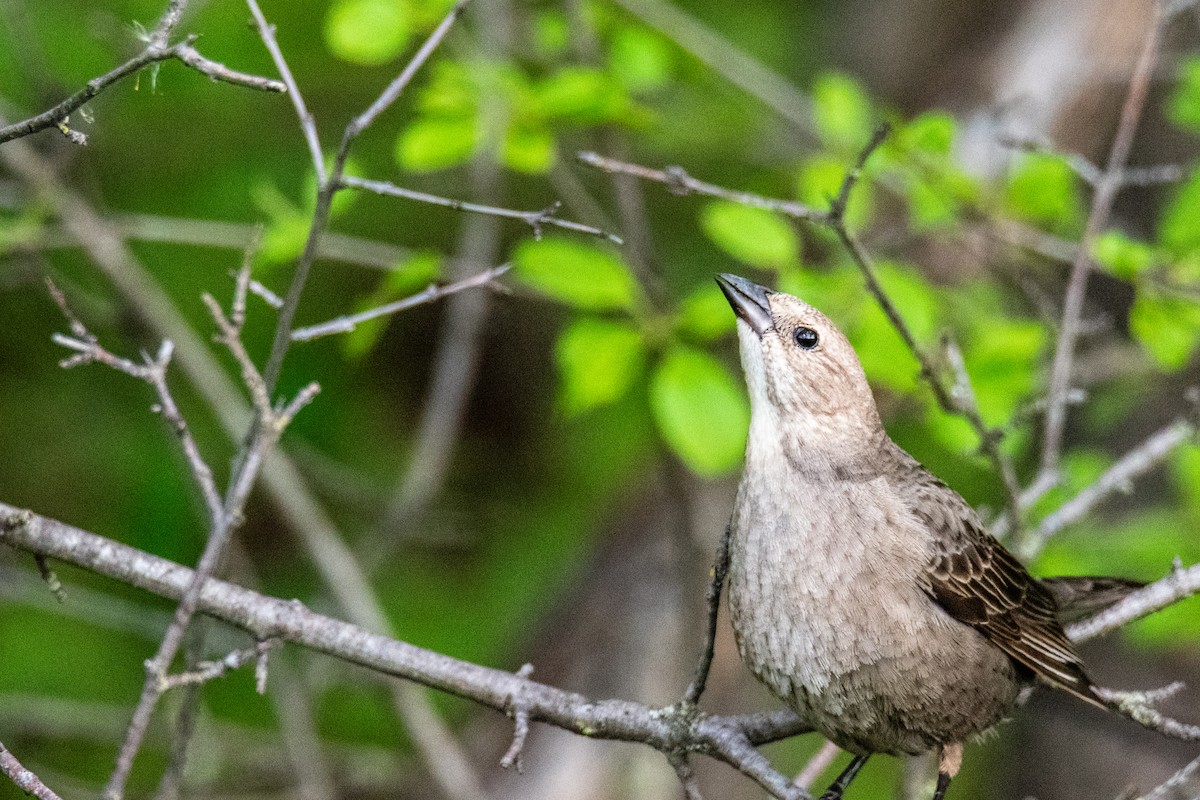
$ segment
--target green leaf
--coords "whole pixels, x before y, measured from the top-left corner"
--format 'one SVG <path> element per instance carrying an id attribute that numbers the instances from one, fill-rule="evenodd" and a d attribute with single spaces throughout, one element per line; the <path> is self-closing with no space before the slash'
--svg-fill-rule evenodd
<path id="1" fill-rule="evenodd" d="M 533 25 L 533 41 L 536 51 L 545 59 L 554 59 L 565 53 L 570 41 L 570 27 L 566 16 L 561 9 L 545 9 L 535 15 Z"/>
<path id="2" fill-rule="evenodd" d="M 1082 212 L 1078 179 L 1065 159 L 1057 155 L 1034 153 L 1025 156 L 1013 172 L 1005 189 L 1005 202 L 1010 211 L 1021 218 L 1037 223 L 1045 224 L 1061 230 L 1077 224 Z"/>
<path id="3" fill-rule="evenodd" d="M 388 273 L 375 290 L 355 304 L 354 313 L 378 307 L 409 296 L 426 288 L 440 276 L 443 256 L 433 251 L 419 251 L 404 260 Z M 372 350 L 393 317 L 385 316 L 359 323 L 353 330 L 341 336 L 342 350 L 349 359 L 357 359 Z"/>
<path id="4" fill-rule="evenodd" d="M 1200 58 L 1192 57 L 1182 61 L 1178 70 L 1178 80 L 1167 104 L 1167 117 L 1179 127 L 1200 133 Z"/>
<path id="5" fill-rule="evenodd" d="M 691 470 L 702 476 L 714 476 L 728 471 L 739 463 L 743 454 L 749 425 L 749 405 L 742 388 L 722 365 L 707 353 L 677 345 L 668 352 L 653 376 L 650 389 L 651 408 L 660 432 L 667 443 Z"/>
<path id="6" fill-rule="evenodd" d="M 560 335 L 555 347 L 555 358 L 562 381 L 561 400 L 566 413 L 573 415 L 614 402 L 624 396 L 643 369 L 645 358 L 645 349 L 641 332 L 628 324 L 593 318 L 582 318 L 573 323 Z"/>
<path id="7" fill-rule="evenodd" d="M 957 220 L 959 205 L 945 192 L 918 177 L 909 182 L 908 207 L 911 224 L 915 232 L 924 232 L 953 223 Z"/>
<path id="8" fill-rule="evenodd" d="M 896 391 L 913 392 L 918 385 L 919 363 L 876 301 L 865 304 L 847 333 L 859 356 L 865 371 L 871 379 Z M 938 300 L 933 289 L 914 269 L 884 262 L 876 267 L 879 280 L 908 327 L 918 341 L 927 340 L 935 333 L 937 325 Z"/>
<path id="9" fill-rule="evenodd" d="M 1146 290 L 1139 291 L 1130 312 L 1130 329 L 1132 333 L 1160 366 L 1170 371 L 1178 370 L 1187 364 L 1200 338 L 1200 306 L 1191 301 Z"/>
<path id="10" fill-rule="evenodd" d="M 713 281 L 693 291 L 682 302 L 676 318 L 676 325 L 681 333 L 699 341 L 708 341 L 736 330 L 736 318 L 723 294 Z"/>
<path id="11" fill-rule="evenodd" d="M 860 147 L 867 142 L 873 130 L 873 113 L 869 99 L 855 80 L 843 74 L 831 73 L 818 77 L 813 88 L 813 102 L 814 120 L 819 134 L 827 145 L 843 149 Z"/>
<path id="12" fill-rule="evenodd" d="M 566 67 L 545 79 L 536 89 L 536 97 L 541 114 L 548 119 L 559 119 L 583 125 L 595 125 L 619 120 L 626 114 L 630 105 L 629 99 L 622 88 L 608 75 L 601 70 L 585 67 Z"/>
<path id="13" fill-rule="evenodd" d="M 1171 199 L 1164 207 L 1159 224 L 1159 237 L 1161 244 L 1178 257 L 1184 257 L 1200 247 L 1200 226 L 1196 222 L 1200 217 L 1200 167 L 1192 171 L 1184 182 L 1177 187 Z"/>
<path id="14" fill-rule="evenodd" d="M 329 50 L 337 57 L 352 63 L 371 66 L 385 63 L 397 57 L 405 47 L 413 30 L 408 6 L 397 0 L 338 0 L 329 10 L 325 20 L 324 35 Z"/>
<path id="15" fill-rule="evenodd" d="M 800 169 L 797 182 L 798 196 L 801 201 L 818 209 L 828 209 L 840 190 L 850 165 L 846 160 L 828 156 L 817 156 L 805 162 Z M 873 187 L 869 181 L 860 180 L 855 186 L 850 196 L 846 211 L 846 221 L 849 228 L 858 229 L 864 227 L 869 220 L 872 209 Z"/>
<path id="16" fill-rule="evenodd" d="M 402 132 L 397 141 L 396 152 L 397 162 L 405 169 L 416 172 L 430 172 L 461 164 L 470 159 L 478 144 L 480 136 L 475 120 L 471 118 L 420 118 L 411 124 Z"/>
<path id="17" fill-rule="evenodd" d="M 1015 320 L 996 317 L 990 317 L 975 330 L 969 347 L 964 355 L 981 415 L 988 424 L 997 425 L 1009 420 L 1020 404 L 1033 388 L 1040 354 L 1045 343 L 1047 333 L 1043 325 L 1031 320 Z"/>
<path id="18" fill-rule="evenodd" d="M 799 238 L 791 225 L 774 212 L 725 200 L 709 202 L 702 210 L 700 221 L 702 229 L 709 239 L 735 258 L 750 265 L 766 269 L 777 269 L 797 263 L 800 245 Z"/>
<path id="19" fill-rule="evenodd" d="M 506 133 L 501 152 L 501 162 L 507 167 L 515 171 L 527 174 L 544 174 L 554 166 L 557 156 L 553 132 L 547 127 L 531 127 L 519 125 L 511 125 Z"/>
<path id="20" fill-rule="evenodd" d="M 611 68 L 618 81 L 631 92 L 649 92 L 665 87 L 670 81 L 673 70 L 673 60 L 671 48 L 662 37 L 642 27 L 629 26 L 618 29 L 610 44 L 609 59 Z"/>
<path id="21" fill-rule="evenodd" d="M 618 309 L 631 310 L 640 299 L 638 286 L 629 269 L 613 250 L 579 240 L 546 235 L 542 240 L 526 240 L 518 246 L 513 256 L 514 277 L 525 284 L 551 297 L 578 308 L 595 310 Z"/>
<path id="22" fill-rule="evenodd" d="M 1177 493 L 1183 496 L 1190 514 L 1194 519 L 1200 519 L 1200 448 L 1193 445 L 1185 445 L 1177 449 L 1170 461 L 1170 473 Z"/>
<path id="23" fill-rule="evenodd" d="M 898 140 L 904 148 L 918 151 L 930 156 L 944 157 L 950 154 L 956 134 L 956 122 L 953 116 L 945 112 L 931 111 L 918 116 L 906 124 L 899 133 Z"/>
<path id="24" fill-rule="evenodd" d="M 433 65 L 431 80 L 421 92 L 419 106 L 424 115 L 432 117 L 453 118 L 463 118 L 475 116 L 478 110 L 479 88 L 475 78 L 465 65 L 452 61 L 439 61 Z"/>
<path id="25" fill-rule="evenodd" d="M 1093 243 L 1092 254 L 1093 258 L 1112 275 L 1130 281 L 1154 262 L 1154 251 L 1150 245 L 1131 239 L 1118 230 L 1109 230 L 1100 234 Z"/>

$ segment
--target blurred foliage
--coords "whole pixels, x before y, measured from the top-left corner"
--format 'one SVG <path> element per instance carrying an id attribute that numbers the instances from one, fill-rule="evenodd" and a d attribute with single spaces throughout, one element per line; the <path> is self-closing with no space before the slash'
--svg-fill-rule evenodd
<path id="1" fill-rule="evenodd" d="M 676 459 L 728 504 L 750 416 L 736 361 L 733 315 L 711 279 L 714 272 L 740 272 L 803 297 L 833 317 L 858 350 L 895 438 L 980 507 L 999 509 L 1004 497 L 969 425 L 937 409 L 912 357 L 829 232 L 731 201 L 682 198 L 645 186 L 654 258 L 560 230 L 536 237 L 518 221 L 504 224 L 497 259 L 514 265 L 482 333 L 482 366 L 447 483 L 430 510 L 371 577 L 401 637 L 455 656 L 514 669 L 537 647 L 544 620 L 578 592 L 596 552 Z M 1009 153 L 1003 170 L 981 175 L 961 163 L 962 125 L 949 111 L 897 109 L 829 61 L 823 44 L 837 4 L 773 4 L 741 9 L 730 36 L 782 68 L 812 99 L 811 137 L 782 137 L 769 110 L 725 88 L 683 45 L 603 0 L 563 4 L 547 0 L 513 5 L 504 52 L 487 50 L 473 10 L 393 110 L 359 140 L 348 172 L 454 197 L 535 210 L 563 195 L 565 216 L 629 235 L 608 203 L 609 180 L 572 164 L 574 151 L 626 147 L 646 165 L 679 164 L 706 180 L 826 208 L 879 121 L 894 125 L 849 201 L 847 221 L 878 255 L 878 276 L 922 346 L 935 353 L 944 332 L 961 346 L 984 420 L 1006 432 L 1003 444 L 1025 479 L 1036 470 L 1038 402 L 1055 333 L 1037 299 L 1061 296 L 1062 270 L 1022 253 L 1025 281 L 990 262 L 932 271 L 929 254 L 974 236 L 981 220 L 1002 219 L 1073 242 L 1081 235 L 1091 192 L 1060 153 Z M 64 286 L 76 310 L 115 352 L 133 354 L 157 343 L 108 282 L 78 250 L 63 246 L 53 207 L 7 183 L 0 198 L 0 414 L 0 498 L 180 561 L 194 562 L 204 534 L 200 508 L 173 440 L 150 413 L 147 387 L 97 366 L 63 373 L 49 335 L 64 328 L 40 283 L 44 272 Z M 183 220 L 263 227 L 254 275 L 281 294 L 308 233 L 316 180 L 288 100 L 216 83 L 172 62 L 111 88 L 71 120 L 92 142 L 74 151 L 47 132 L 30 141 L 51 154 L 69 183 L 111 215 L 150 215 L 163 233 L 131 245 L 197 332 L 211 330 L 198 294 L 229 296 L 241 245 L 223 228 L 202 247 L 187 243 Z M 1116 218 L 1091 253 L 1120 298 L 1106 300 L 1114 328 L 1083 347 L 1123 359 L 1116 379 L 1091 387 L 1060 485 L 1031 511 L 1035 524 L 1183 406 L 1180 385 L 1194 380 L 1200 329 L 1200 168 L 1194 167 L 1139 219 Z M 366 554 L 378 547 L 380 519 L 414 452 L 444 306 L 362 324 L 352 334 L 294 347 L 280 391 L 317 379 L 324 389 L 284 438 L 353 547 Z M 83 786 L 97 787 L 110 768 L 115 736 L 72 748 L 73 760 L 3 708 L 16 695 L 128 707 L 154 640 L 114 614 L 97 623 L 83 608 L 51 613 L 27 595 L 0 591 L 0 740 Z M 327 147 L 385 85 L 452 4 L 447 0 L 336 0 L 319 5 L 267 3 L 270 17 Z M 342 191 L 335 204 L 334 232 L 350 237 L 345 256 L 318 263 L 296 320 L 301 326 L 402 298 L 448 276 L 467 218 L 462 213 Z M 0 108 L 9 119 L 34 113 L 137 51 L 133 21 L 152 26 L 163 0 L 12 2 L 0 9 Z M 1035 567 L 1042 572 L 1163 575 L 1173 559 L 1199 560 L 1200 455 L 1190 446 L 1174 455 L 1169 475 L 1056 539 Z M 358 748 L 404 740 L 375 685 L 342 674 L 315 685 L 321 730 L 330 741 Z M 250 508 L 245 545 L 267 591 L 329 608 L 312 566 L 262 497 Z M 235 68 L 273 76 L 271 63 L 238 4 L 197 4 L 180 31 L 203 33 L 201 51 Z M 245 675 L 206 688 L 205 708 L 215 720 L 251 733 L 274 725 L 269 703 L 251 697 Z M 1195 600 L 1132 627 L 1132 640 L 1152 649 L 1194 647 L 1200 636 Z M 222 476 L 235 449 L 178 369 L 172 385 L 211 463 Z M 1163 108 L 1193 151 L 1200 128 L 1200 60 L 1184 60 Z M 164 613 L 169 605 L 72 569 L 67 585 L 102 591 L 103 603 Z M 268 351 L 274 312 L 252 297 L 246 340 L 257 356 Z M 471 163 L 501 167 L 495 197 L 472 197 Z M 166 755 L 158 742 L 137 767 L 134 790 L 149 791 Z M 812 742 L 776 746 L 783 763 L 801 763 Z M 0 552 L 0 569 L 24 559 Z M 446 703 L 455 720 L 468 708 Z"/>

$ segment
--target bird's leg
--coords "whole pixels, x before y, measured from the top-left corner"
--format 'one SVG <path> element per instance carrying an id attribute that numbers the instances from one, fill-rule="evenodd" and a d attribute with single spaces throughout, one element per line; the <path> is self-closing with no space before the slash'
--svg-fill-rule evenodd
<path id="1" fill-rule="evenodd" d="M 951 777 L 948 773 L 939 771 L 937 781 L 935 792 L 933 796 L 933 800 L 943 800 L 950 781 Z"/>
<path id="2" fill-rule="evenodd" d="M 963 746 L 961 742 L 942 745 L 939 752 L 939 772 L 933 800 L 943 800 L 950 782 L 960 769 L 963 756 Z"/>
<path id="3" fill-rule="evenodd" d="M 856 755 L 849 764 L 821 796 L 820 800 L 840 800 L 844 792 L 868 759 L 870 755 Z"/>

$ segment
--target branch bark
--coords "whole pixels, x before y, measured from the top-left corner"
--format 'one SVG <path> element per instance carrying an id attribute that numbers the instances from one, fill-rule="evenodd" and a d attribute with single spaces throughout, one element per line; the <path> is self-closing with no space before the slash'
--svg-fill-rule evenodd
<path id="1" fill-rule="evenodd" d="M 706 715 L 687 705 L 656 708 L 621 699 L 596 700 L 507 672 L 459 660 L 310 611 L 302 603 L 265 596 L 217 579 L 204 581 L 197 602 L 198 611 L 247 631 L 260 642 L 278 638 L 373 670 L 466 698 L 505 714 L 517 698 L 529 720 L 542 722 L 591 738 L 643 743 L 670 756 L 696 752 L 724 761 L 758 782 L 777 798 L 807 800 L 808 795 L 792 785 L 754 747 L 807 731 L 791 711 L 732 716 Z M 0 502 L 0 541 L 22 550 L 64 561 L 167 598 L 179 600 L 195 582 L 195 571 L 128 546 Z"/>

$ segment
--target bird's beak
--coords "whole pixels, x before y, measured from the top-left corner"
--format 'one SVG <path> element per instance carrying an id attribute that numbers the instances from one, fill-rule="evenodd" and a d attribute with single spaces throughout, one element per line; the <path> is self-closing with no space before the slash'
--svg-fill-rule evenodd
<path id="1" fill-rule="evenodd" d="M 768 298 L 772 292 L 764 287 L 732 274 L 720 274 L 716 276 L 716 281 L 737 316 L 747 323 L 759 337 L 772 325 L 772 321 Z"/>

